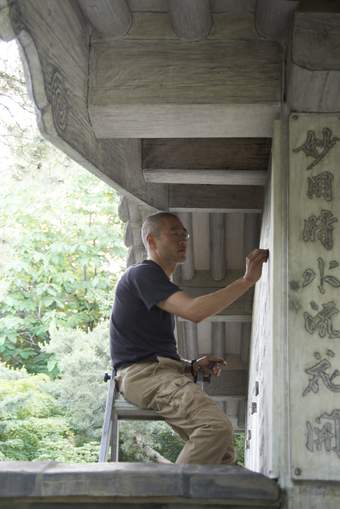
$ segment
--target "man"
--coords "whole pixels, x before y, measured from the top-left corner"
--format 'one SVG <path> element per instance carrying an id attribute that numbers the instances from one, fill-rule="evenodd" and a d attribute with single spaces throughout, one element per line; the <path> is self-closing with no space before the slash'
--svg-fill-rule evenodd
<path id="1" fill-rule="evenodd" d="M 206 356 L 190 362 L 180 359 L 177 351 L 174 333 L 174 314 L 197 323 L 227 307 L 247 291 L 261 276 L 262 265 L 267 259 L 267 250 L 256 249 L 247 258 L 245 275 L 226 287 L 209 294 L 192 298 L 169 280 L 178 263 L 183 263 L 186 255 L 188 233 L 176 215 L 168 213 L 157 213 L 147 218 L 142 227 L 142 238 L 148 254 L 148 259 L 127 269 L 118 284 L 110 323 L 111 353 L 114 367 L 117 374 L 116 379 L 121 392 L 127 400 L 140 407 L 156 410 L 186 442 L 175 463 L 218 464 L 235 462 L 231 423 L 221 410 L 194 382 L 198 369 L 210 370 L 212 374 L 219 375 L 225 360 L 215 356 Z"/>

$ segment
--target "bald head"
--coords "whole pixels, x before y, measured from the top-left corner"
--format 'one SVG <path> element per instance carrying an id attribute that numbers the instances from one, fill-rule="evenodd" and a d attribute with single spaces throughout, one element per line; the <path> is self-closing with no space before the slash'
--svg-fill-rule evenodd
<path id="1" fill-rule="evenodd" d="M 148 245 L 147 238 L 149 234 L 153 234 L 155 237 L 159 237 L 162 227 L 167 219 L 174 218 L 178 219 L 176 215 L 168 212 L 161 212 L 148 216 L 143 223 L 141 231 L 142 240 L 145 247 L 148 252 Z"/>

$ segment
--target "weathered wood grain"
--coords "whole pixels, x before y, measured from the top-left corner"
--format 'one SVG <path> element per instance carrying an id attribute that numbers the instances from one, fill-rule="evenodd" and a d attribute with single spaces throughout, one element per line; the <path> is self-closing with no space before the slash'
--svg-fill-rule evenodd
<path id="1" fill-rule="evenodd" d="M 197 359 L 199 356 L 198 351 L 199 353 L 199 349 L 197 335 L 197 324 L 187 321 L 184 324 L 184 336 L 186 344 L 186 351 L 189 359 Z"/>
<path id="2" fill-rule="evenodd" d="M 211 272 L 212 278 L 216 281 L 223 279 L 225 277 L 226 267 L 225 244 L 225 214 L 220 214 L 214 213 L 210 215 L 210 249 L 211 253 L 210 260 Z"/>
<path id="3" fill-rule="evenodd" d="M 168 5 L 167 0 L 127 0 L 129 7 L 132 12 L 168 12 Z"/>
<path id="4" fill-rule="evenodd" d="M 89 105 L 89 113 L 97 138 L 159 138 L 160 134 L 167 138 L 176 137 L 225 137 L 229 136 L 234 137 L 272 137 L 273 122 L 279 115 L 279 102 L 267 103 L 240 104 L 236 101 L 228 104 L 201 104 L 197 105 L 191 104 L 187 105 L 171 103 L 164 103 L 147 105 L 143 104 L 125 105 L 123 99 L 120 104 L 108 105 Z"/>
<path id="5" fill-rule="evenodd" d="M 216 322 L 212 324 L 212 354 L 224 357 L 225 353 L 225 326 L 223 322 Z"/>
<path id="6" fill-rule="evenodd" d="M 181 211 L 184 209 L 214 211 L 247 212 L 257 212 L 261 211 L 263 204 L 263 188 L 258 186 L 207 186 L 199 185 L 191 186 L 189 194 L 186 185 L 176 184 L 169 184 L 169 208 L 174 211 Z"/>
<path id="7" fill-rule="evenodd" d="M 208 138 L 164 139 L 146 139 L 142 140 L 142 160 L 143 169 L 202 169 L 253 171 L 262 171 L 267 170 L 271 147 L 271 138 Z"/>
<path id="8" fill-rule="evenodd" d="M 78 0 L 79 5 L 82 10 L 93 26 L 101 35 L 118 37 L 127 33 L 132 23 L 132 16 L 127 3 L 126 0 L 100 0 L 100 2 L 95 2 L 92 0 Z"/>
<path id="9" fill-rule="evenodd" d="M 208 185 L 249 185 L 260 186 L 265 184 L 267 176 L 267 171 L 229 170 L 218 170 L 204 169 L 198 170 L 176 169 L 163 169 L 144 169 L 143 174 L 145 181 L 149 183 L 168 184 L 189 184 L 193 185 L 197 184 Z"/>
<path id="10" fill-rule="evenodd" d="M 292 59 L 295 64 L 303 68 L 311 70 L 319 70 L 338 71 L 340 67 L 340 57 L 338 49 L 340 44 L 340 6 L 334 2 L 335 12 L 304 12 L 299 10 L 295 13 L 292 40 Z"/>
<path id="11" fill-rule="evenodd" d="M 211 11 L 217 13 L 226 13 L 231 16 L 239 16 L 247 13 L 253 13 L 255 10 L 255 6 L 256 0 L 238 0 L 236 3 L 235 0 L 211 0 Z M 149 13 L 156 12 L 168 12 L 168 0 L 127 0 L 130 10 L 134 12 L 145 12 Z"/>
<path id="12" fill-rule="evenodd" d="M 146 184 L 142 175 L 141 162 L 141 149 L 139 140 L 97 140 L 89 119 L 87 106 L 89 39 L 89 28 L 77 2 L 70 1 L 56 2 L 52 0 L 17 0 L 7 9 L 8 21 L 12 28 L 22 50 L 21 56 L 26 60 L 28 86 L 36 107 L 39 128 L 46 138 L 105 182 L 122 192 L 136 196 L 137 200 L 161 208 L 167 208 L 167 190 L 163 187 Z"/>
<path id="13" fill-rule="evenodd" d="M 275 43 L 264 41 L 204 41 L 193 43 L 169 40 L 157 41 L 139 41 L 121 40 L 112 42 L 97 42 L 93 44 L 90 72 L 89 112 L 97 137 L 159 137 L 160 132 L 165 137 L 192 136 L 196 137 L 241 136 L 271 136 L 272 120 L 277 113 L 280 100 L 280 49 Z"/>
<path id="14" fill-rule="evenodd" d="M 289 69 L 288 94 L 288 100 L 291 110 L 299 112 L 340 112 L 340 71 L 311 71 L 291 63 Z"/>
<path id="15" fill-rule="evenodd" d="M 182 279 L 185 280 L 189 280 L 193 278 L 195 271 L 194 264 L 193 240 L 192 233 L 193 233 L 192 228 L 192 214 L 189 212 L 186 213 L 182 212 L 177 215 L 182 222 L 185 227 L 190 235 L 190 237 L 187 243 L 187 250 L 185 262 L 180 266 Z"/>
<path id="16" fill-rule="evenodd" d="M 283 0 L 257 0 L 256 4 L 255 23 L 256 29 L 259 34 L 264 37 L 279 41 L 284 41 L 287 39 L 289 30 L 293 19 L 293 15 L 300 1 L 290 0 L 291 1 Z"/>
<path id="17" fill-rule="evenodd" d="M 228 270 L 240 270 L 245 268 L 244 249 L 244 236 L 245 214 L 235 213 L 226 214 L 226 229 L 225 238 L 226 244 L 225 248 L 226 254 L 226 261 Z"/>
<path id="18" fill-rule="evenodd" d="M 250 348 L 251 328 L 251 320 L 247 323 L 245 322 L 242 324 L 241 337 L 240 356 L 242 361 L 248 365 L 249 361 Z"/>
<path id="19" fill-rule="evenodd" d="M 280 66 L 281 52 L 278 44 L 267 41 L 201 41 L 194 44 L 182 41 L 133 41 L 123 40 L 98 42 L 94 44 L 90 73 L 92 78 L 89 101 L 92 106 L 120 105 L 123 101 L 126 105 L 145 104 L 223 104 L 227 103 L 246 104 L 276 103 L 280 101 Z"/>
<path id="20" fill-rule="evenodd" d="M 193 236 L 193 245 L 195 261 L 195 268 L 198 270 L 209 270 L 210 266 L 210 262 L 209 229 L 209 213 L 203 212 L 195 212 L 192 214 Z"/>
<path id="21" fill-rule="evenodd" d="M 244 219 L 245 217 L 244 226 L 244 258 L 255 249 L 259 247 L 261 226 L 261 216 L 252 214 L 245 214 Z"/>
<path id="22" fill-rule="evenodd" d="M 339 31 L 340 23 L 340 12 L 331 13 L 321 12 L 302 12 L 298 11 L 295 15 L 288 72 L 288 102 L 292 110 L 310 112 L 329 112 L 340 111 L 340 70 L 339 72 L 340 62 L 337 49 L 340 43 Z"/>
<path id="23" fill-rule="evenodd" d="M 211 0 L 211 7 L 213 12 L 220 13 L 224 12 L 231 16 L 241 15 L 245 13 L 254 13 L 255 9 L 256 0 L 239 0 L 236 2 L 233 0 Z"/>
<path id="24" fill-rule="evenodd" d="M 210 7 L 210 0 L 168 0 L 169 11 L 173 27 L 175 32 L 179 38 L 194 41 L 203 39 L 207 37 L 212 25 L 212 19 Z"/>
<path id="25" fill-rule="evenodd" d="M 177 40 L 177 36 L 172 27 L 171 20 L 168 13 L 158 12 L 135 12 L 133 15 L 133 23 L 127 35 L 128 40 L 138 39 L 139 40 L 168 39 Z M 213 24 L 208 37 L 209 40 L 231 40 L 236 39 L 240 40 L 259 39 L 259 37 L 255 30 L 254 23 L 254 19 L 253 15 L 246 14 L 246 15 L 231 16 L 227 14 L 215 14 L 213 17 Z M 91 41 L 96 42 L 100 36 L 94 32 Z"/>

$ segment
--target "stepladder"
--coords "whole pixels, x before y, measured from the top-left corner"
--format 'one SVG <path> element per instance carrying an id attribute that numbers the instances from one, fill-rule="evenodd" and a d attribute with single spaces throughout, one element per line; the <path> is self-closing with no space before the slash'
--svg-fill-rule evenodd
<path id="1" fill-rule="evenodd" d="M 120 394 L 118 386 L 115 380 L 115 374 L 113 370 L 112 374 L 105 373 L 104 377 L 104 381 L 108 383 L 107 395 L 99 454 L 99 462 L 104 462 L 108 461 L 115 462 L 119 462 L 119 425 L 121 420 L 164 420 L 156 411 L 140 408 L 125 400 Z M 210 382 L 210 376 L 205 376 L 201 370 L 198 374 L 197 383 L 200 384 L 203 391 L 204 382 Z"/>
<path id="2" fill-rule="evenodd" d="M 120 395 L 118 386 L 115 380 L 114 370 L 111 375 L 105 372 L 104 381 L 108 382 L 108 386 L 106 403 L 99 456 L 99 462 L 104 462 L 108 461 L 115 462 L 119 461 L 119 424 L 121 420 L 163 420 L 161 416 L 154 411 L 140 408 L 127 401 Z"/>

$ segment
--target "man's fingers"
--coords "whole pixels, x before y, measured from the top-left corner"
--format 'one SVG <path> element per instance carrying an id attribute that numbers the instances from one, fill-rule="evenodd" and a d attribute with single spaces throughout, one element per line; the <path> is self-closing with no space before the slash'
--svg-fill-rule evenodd
<path id="1" fill-rule="evenodd" d="M 267 249 L 256 249 L 247 255 L 248 260 L 250 261 L 254 260 L 258 258 L 262 259 L 263 258 L 267 259 L 269 254 L 269 250 Z"/>
<path id="2" fill-rule="evenodd" d="M 249 254 L 247 258 L 248 259 L 248 263 L 250 263 L 258 265 L 258 264 L 266 262 L 268 259 L 269 251 L 267 250 L 258 250 L 258 252 L 254 254 L 251 255 L 251 258 Z"/>

